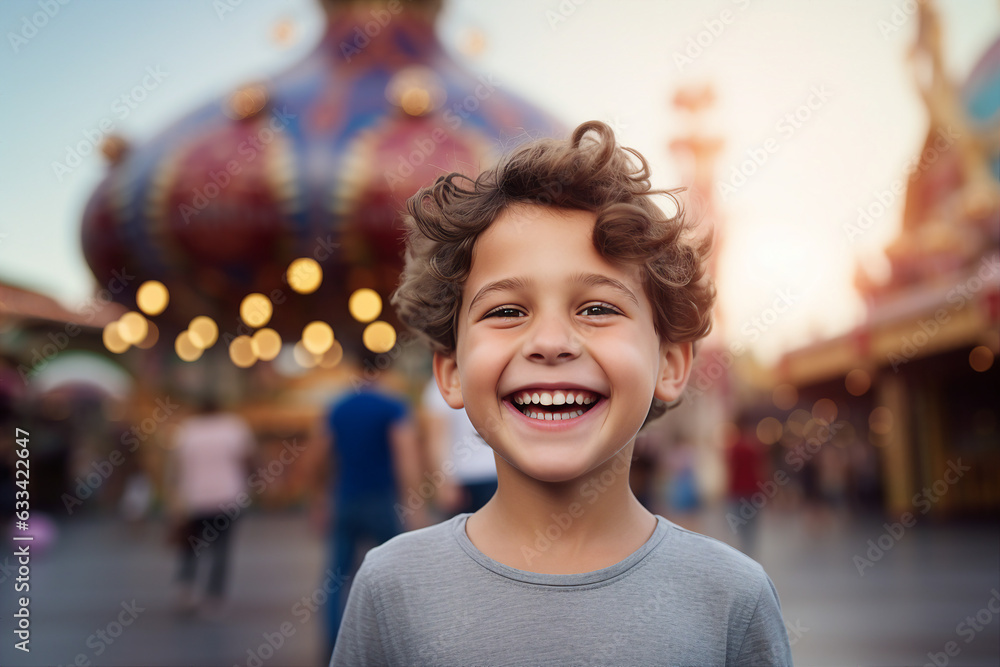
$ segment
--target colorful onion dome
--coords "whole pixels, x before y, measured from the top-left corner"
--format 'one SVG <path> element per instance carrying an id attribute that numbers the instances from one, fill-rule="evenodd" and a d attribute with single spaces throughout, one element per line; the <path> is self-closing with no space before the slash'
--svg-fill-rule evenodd
<path id="1" fill-rule="evenodd" d="M 154 319 L 165 334 L 180 331 L 197 315 L 207 315 L 217 321 L 221 335 L 247 333 L 239 318 L 240 303 L 250 292 L 268 295 L 275 309 L 269 325 L 286 339 L 298 337 L 305 322 L 320 319 L 331 323 L 339 335 L 360 329 L 347 310 L 348 297 L 359 287 L 373 288 L 386 301 L 396 285 L 402 262 L 401 210 L 408 195 L 450 170 L 475 174 L 500 152 L 525 139 L 556 134 L 562 130 L 550 117 L 514 96 L 494 75 L 474 75 L 446 53 L 434 34 L 439 2 L 326 2 L 327 30 L 317 47 L 299 63 L 270 80 L 245 85 L 193 111 L 146 144 L 130 146 L 117 137 L 103 147 L 111 164 L 107 176 L 92 195 L 83 215 L 82 236 L 85 258 L 102 287 L 123 275 L 125 286 L 112 296 L 129 308 L 136 306 L 136 291 L 145 281 L 160 281 L 170 292 L 169 307 Z M 302 295 L 289 287 L 285 273 L 294 259 L 314 258 L 323 271 L 322 285 L 313 293 Z"/>

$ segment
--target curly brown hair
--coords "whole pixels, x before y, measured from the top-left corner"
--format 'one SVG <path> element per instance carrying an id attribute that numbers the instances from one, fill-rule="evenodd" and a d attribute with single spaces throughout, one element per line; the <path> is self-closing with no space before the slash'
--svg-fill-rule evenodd
<path id="1" fill-rule="evenodd" d="M 454 172 L 415 193 L 406 203 L 406 261 L 399 285 L 391 300 L 401 321 L 427 340 L 435 351 L 451 353 L 456 347 L 457 319 L 476 241 L 501 213 L 513 205 L 530 204 L 595 212 L 594 246 L 606 260 L 641 266 L 645 291 L 653 306 L 655 328 L 660 338 L 675 343 L 699 340 L 710 331 L 715 289 L 705 270 L 712 235 L 695 242 L 676 190 L 651 190 L 649 165 L 637 150 L 617 146 L 612 129 L 604 122 L 590 121 L 577 126 L 569 140 L 540 139 L 517 148 L 494 166 L 473 179 Z M 652 195 L 664 195 L 672 200 L 678 212 L 669 218 L 651 200 Z"/>

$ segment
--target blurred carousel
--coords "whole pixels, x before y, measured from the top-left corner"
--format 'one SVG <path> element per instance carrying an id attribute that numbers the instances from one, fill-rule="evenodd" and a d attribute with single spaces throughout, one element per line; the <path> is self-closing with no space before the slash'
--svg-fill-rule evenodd
<path id="1" fill-rule="evenodd" d="M 503 151 L 524 140 L 555 134 L 563 129 L 546 114 L 515 96 L 491 76 L 474 74 L 446 52 L 434 33 L 441 0 L 376 1 L 322 0 L 325 29 L 317 46 L 303 59 L 275 77 L 234 87 L 141 144 L 113 135 L 101 146 L 109 169 L 86 205 L 80 230 L 84 255 L 109 306 L 85 323 L 69 348 L 86 347 L 125 371 L 129 383 L 124 395 L 103 398 L 104 424 L 122 428 L 122 437 L 101 436 L 100 451 L 77 447 L 67 438 L 62 455 L 71 469 L 55 478 L 73 479 L 76 469 L 123 447 L 138 425 L 144 469 L 160 469 L 167 445 L 170 426 L 192 400 L 210 396 L 244 413 L 256 430 L 265 461 L 290 438 L 305 438 L 331 395 L 356 380 L 370 380 L 392 363 L 414 384 L 426 377 L 427 355 L 402 333 L 388 303 L 402 266 L 402 208 L 410 193 L 452 170 L 474 175 Z M 285 504 L 300 485 L 294 470 L 267 491 L 275 503 Z M 13 358 L 34 375 L 28 347 L 22 346 L 26 359 Z M 341 360 L 347 354 L 365 365 L 347 370 Z M 163 421 L 164 404 L 180 406 Z M 85 449 L 84 463 L 72 465 Z"/>
<path id="2" fill-rule="evenodd" d="M 399 212 L 410 193 L 444 173 L 459 171 L 474 175 L 501 150 L 529 136 L 547 135 L 558 129 L 548 117 L 499 88 L 491 76 L 475 76 L 446 54 L 434 33 L 440 2 L 357 2 L 325 0 L 326 31 L 317 47 L 302 61 L 271 80 L 244 85 L 194 111 L 144 145 L 134 147 L 118 136 L 104 144 L 110 171 L 87 204 L 82 229 L 84 254 L 100 285 L 126 275 L 128 284 L 114 297 L 131 311 L 104 329 L 105 346 L 116 355 L 143 346 L 156 378 L 192 383 L 215 393 L 249 388 L 247 368 L 282 357 L 277 368 L 334 366 L 345 349 L 386 355 L 397 347 L 397 321 L 383 304 L 396 285 L 401 266 L 402 240 Z"/>

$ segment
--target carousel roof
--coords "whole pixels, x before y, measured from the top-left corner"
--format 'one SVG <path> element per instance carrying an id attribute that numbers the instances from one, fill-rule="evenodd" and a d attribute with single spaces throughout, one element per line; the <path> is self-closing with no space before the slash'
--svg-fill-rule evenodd
<path id="1" fill-rule="evenodd" d="M 385 302 L 395 287 L 401 267 L 402 232 L 400 212 L 409 194 L 451 170 L 473 175 L 503 150 L 528 138 L 554 134 L 561 128 L 550 117 L 509 92 L 505 82 L 469 71 L 446 53 L 433 32 L 438 3 L 371 4 L 355 2 L 326 2 L 327 29 L 319 44 L 303 60 L 272 79 L 238 86 L 183 117 L 152 140 L 133 147 L 118 137 L 103 146 L 111 167 L 86 206 L 82 226 L 83 252 L 100 285 L 123 273 L 132 277 L 114 299 L 135 309 L 139 287 L 153 280 L 161 284 L 168 296 L 166 308 L 159 315 L 146 314 L 172 342 L 199 315 L 213 320 L 224 343 L 267 325 L 285 341 L 297 340 L 308 322 L 319 320 L 330 324 L 340 341 L 358 339 L 368 323 L 352 316 L 347 301 L 359 289 L 371 289 Z M 249 294 L 262 295 L 271 317 L 241 317 L 240 307 Z M 303 271 L 308 284 L 300 290 L 295 273 Z M 390 326 L 395 323 L 392 313 L 375 313 Z"/>

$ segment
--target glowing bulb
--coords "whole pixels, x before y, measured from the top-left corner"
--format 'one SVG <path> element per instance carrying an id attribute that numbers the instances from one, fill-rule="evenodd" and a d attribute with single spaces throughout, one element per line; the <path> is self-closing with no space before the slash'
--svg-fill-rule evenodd
<path id="1" fill-rule="evenodd" d="M 270 361 L 277 357 L 281 350 L 282 341 L 280 336 L 275 330 L 268 328 L 263 328 L 254 333 L 251 339 L 252 349 L 256 356 L 263 361 Z"/>
<path id="2" fill-rule="evenodd" d="M 871 379 L 868 373 L 861 369 L 854 369 L 849 372 L 845 378 L 845 386 L 848 392 L 854 396 L 860 396 L 866 393 L 869 389 L 871 385 Z"/>
<path id="3" fill-rule="evenodd" d="M 368 325 L 363 332 L 362 337 L 364 346 L 369 350 L 376 353 L 382 353 L 387 352 L 394 347 L 396 340 L 396 333 L 393 327 L 389 323 L 382 321 L 376 321 Z"/>
<path id="4" fill-rule="evenodd" d="M 984 372 L 990 369 L 994 362 L 994 355 L 991 349 L 985 346 L 977 346 L 970 352 L 969 359 L 969 363 L 972 369 L 978 372 Z"/>
<path id="5" fill-rule="evenodd" d="M 289 266 L 286 273 L 286 277 L 291 288 L 295 291 L 301 294 L 309 294 L 315 291 L 321 285 L 323 276 L 321 267 L 315 260 L 306 257 L 294 260 Z"/>
<path id="6" fill-rule="evenodd" d="M 202 349 L 208 349 L 217 341 L 218 335 L 218 327 L 214 321 L 209 316 L 198 316 L 191 320 L 188 329 L 191 342 Z"/>
<path id="7" fill-rule="evenodd" d="M 302 338 L 302 343 L 306 350 L 315 355 L 322 355 L 331 347 L 334 340 L 334 333 L 331 327 L 327 323 L 320 321 L 315 321 L 310 323 L 304 328 Z"/>
<path id="8" fill-rule="evenodd" d="M 193 341 L 189 331 L 183 331 L 176 337 L 174 345 L 177 356 L 184 361 L 191 362 L 200 358 L 204 350 Z"/>
<path id="9" fill-rule="evenodd" d="M 348 305 L 351 315 L 358 321 L 364 323 L 370 322 L 374 320 L 380 315 L 382 308 L 382 300 L 378 293 L 371 289 L 367 288 L 362 288 L 355 291 L 349 299 Z"/>
<path id="10" fill-rule="evenodd" d="M 169 303 L 169 293 L 164 284 L 158 281 L 152 280 L 143 283 L 137 290 L 136 299 L 139 309 L 149 316 L 155 316 L 163 312 Z"/>
<path id="11" fill-rule="evenodd" d="M 432 109 L 432 99 L 429 91 L 421 88 L 411 88 L 402 93 L 400 100 L 400 105 L 404 112 L 412 116 L 422 116 Z"/>
<path id="12" fill-rule="evenodd" d="M 104 328 L 102 334 L 102 339 L 105 346 L 108 350 L 116 354 L 120 354 L 126 351 L 131 346 L 128 342 L 124 340 L 119 331 L 120 325 L 120 321 L 115 321 L 107 324 Z"/>
<path id="13" fill-rule="evenodd" d="M 119 320 L 118 333 L 124 341 L 132 345 L 142 342 L 146 337 L 148 330 L 147 320 L 138 312 L 130 311 L 122 316 Z"/>
<path id="14" fill-rule="evenodd" d="M 240 315 L 242 320 L 248 325 L 255 328 L 262 327 L 267 324 L 273 313 L 273 308 L 269 299 L 262 294 L 256 293 L 251 293 L 244 298 L 240 306 Z"/>
<path id="15" fill-rule="evenodd" d="M 235 365 L 241 368 L 247 368 L 253 365 L 258 360 L 253 350 L 252 339 L 248 336 L 242 335 L 237 337 L 230 343 L 229 350 L 229 354 L 230 358 Z"/>

